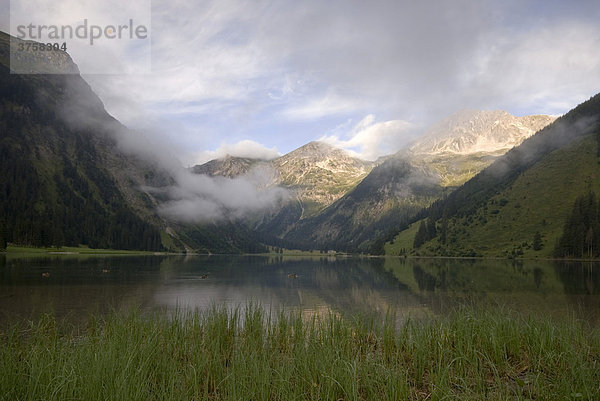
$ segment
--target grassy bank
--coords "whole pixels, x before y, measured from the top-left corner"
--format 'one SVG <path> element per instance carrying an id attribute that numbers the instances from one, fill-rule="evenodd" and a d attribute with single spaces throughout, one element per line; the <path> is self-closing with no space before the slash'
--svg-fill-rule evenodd
<path id="1" fill-rule="evenodd" d="M 504 310 L 481 312 L 463 309 L 449 316 L 427 321 L 409 321 L 397 330 L 392 319 L 381 325 L 359 320 L 345 320 L 333 315 L 306 319 L 296 314 L 280 314 L 271 320 L 261 308 L 250 307 L 237 311 L 215 309 L 206 313 L 189 313 L 171 318 L 165 314 L 114 314 L 107 317 L 91 317 L 86 327 L 74 328 L 46 316 L 36 322 L 18 324 L 2 331 L 0 339 L 0 400 L 95 400 L 291 400 L 295 399 L 334 400 L 518 399 L 600 399 L 600 332 L 580 322 L 553 323 L 545 318 L 524 318 Z"/>
<path id="2" fill-rule="evenodd" d="M 66 246 L 58 247 L 36 247 L 20 246 L 9 244 L 4 253 L 11 255 L 24 255 L 29 256 L 50 255 L 63 254 L 70 255 L 68 254 L 91 255 L 145 255 L 164 254 L 164 252 L 141 251 L 135 250 L 100 249 L 90 248 L 86 246 L 72 247 Z"/>

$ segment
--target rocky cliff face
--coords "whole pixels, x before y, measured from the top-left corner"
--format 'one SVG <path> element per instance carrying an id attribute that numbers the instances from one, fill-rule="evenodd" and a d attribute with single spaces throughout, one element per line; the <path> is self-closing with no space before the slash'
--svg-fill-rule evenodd
<path id="1" fill-rule="evenodd" d="M 39 51 L 32 50 L 37 48 L 41 45 L 36 42 L 28 40 L 21 40 L 2 33 L 2 45 L 0 49 L 0 58 L 5 65 L 10 65 L 11 72 L 22 74 L 79 74 L 79 70 L 77 66 L 73 61 L 68 53 L 59 49 Z"/>
<path id="2" fill-rule="evenodd" d="M 404 157 L 410 158 L 413 164 L 438 176 L 439 184 L 445 187 L 460 186 L 509 150 L 519 145 L 526 139 L 554 121 L 555 117 L 543 115 L 533 115 L 521 117 L 516 117 L 505 111 L 485 111 L 463 110 L 437 123 L 424 133 L 420 140 L 412 146 Z"/>

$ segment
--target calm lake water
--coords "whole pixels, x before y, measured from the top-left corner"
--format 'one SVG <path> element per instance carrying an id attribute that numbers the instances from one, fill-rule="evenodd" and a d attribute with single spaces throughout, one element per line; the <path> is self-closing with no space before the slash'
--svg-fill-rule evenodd
<path id="1" fill-rule="evenodd" d="M 273 310 L 296 309 L 308 315 L 333 313 L 350 316 L 355 314 L 384 316 L 387 311 L 394 311 L 400 320 L 407 316 L 424 317 L 447 313 L 450 309 L 465 303 L 498 304 L 526 313 L 544 313 L 555 317 L 574 316 L 596 323 L 600 323 L 600 264 L 588 262 L 508 261 L 437 259 L 317 258 L 245 256 L 90 256 L 66 255 L 46 257 L 20 258 L 9 255 L 0 255 L 0 325 L 24 318 L 34 318 L 44 312 L 52 312 L 61 318 L 86 319 L 90 312 L 104 313 L 114 309 L 140 308 L 144 310 L 185 308 L 205 309 L 213 305 L 240 306 L 253 301 Z"/>

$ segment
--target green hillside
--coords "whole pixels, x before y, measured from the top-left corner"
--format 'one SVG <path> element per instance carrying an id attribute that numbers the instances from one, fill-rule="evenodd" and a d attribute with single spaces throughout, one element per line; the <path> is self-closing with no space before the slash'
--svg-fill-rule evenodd
<path id="1" fill-rule="evenodd" d="M 552 257 L 558 240 L 562 234 L 567 218 L 571 215 L 575 201 L 578 197 L 591 191 L 600 193 L 600 174 L 598 140 L 600 133 L 598 118 L 600 114 L 600 97 L 598 95 L 578 107 L 507 154 L 446 198 L 432 205 L 422 216 L 423 220 L 413 223 L 410 229 L 401 232 L 390 242 L 385 245 L 386 254 L 397 255 L 406 252 L 417 255 L 475 256 L 500 257 Z M 414 239 L 421 222 L 426 223 L 430 219 L 435 221 L 436 234 L 415 250 Z"/>
<path id="2" fill-rule="evenodd" d="M 356 252 L 369 252 L 373 245 L 373 239 L 397 227 L 404 225 L 420 210 L 440 197 L 446 190 L 408 161 L 399 157 L 393 157 L 374 168 L 372 172 L 351 191 L 316 216 L 302 220 L 284 236 L 285 240 L 311 248 L 332 249 Z"/>

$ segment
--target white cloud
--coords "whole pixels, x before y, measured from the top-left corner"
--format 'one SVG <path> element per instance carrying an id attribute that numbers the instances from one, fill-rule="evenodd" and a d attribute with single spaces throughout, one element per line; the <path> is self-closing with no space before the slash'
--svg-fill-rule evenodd
<path id="1" fill-rule="evenodd" d="M 379 157 L 393 153 L 405 146 L 413 137 L 417 129 L 415 125 L 405 121 L 399 120 L 393 120 L 380 122 L 376 122 L 375 116 L 371 114 L 365 117 L 358 123 L 354 127 L 351 131 L 341 136 L 334 134 L 322 136 L 319 140 L 330 144 L 337 147 L 352 151 L 354 155 L 366 160 L 375 160 Z"/>
<path id="2" fill-rule="evenodd" d="M 353 113 L 361 109 L 364 105 L 360 100 L 355 98 L 343 96 L 331 91 L 323 96 L 314 97 L 303 101 L 302 103 L 293 105 L 285 109 L 281 114 L 286 118 L 293 120 L 310 120 L 328 116 Z"/>
<path id="3" fill-rule="evenodd" d="M 228 155 L 236 157 L 270 160 L 280 156 L 280 154 L 275 147 L 269 148 L 257 142 L 250 140 L 243 140 L 232 144 L 226 143 L 222 143 L 218 149 L 198 152 L 189 156 L 186 164 L 202 164 L 212 160 L 224 157 Z"/>
<path id="4" fill-rule="evenodd" d="M 186 222 L 207 222 L 228 219 L 236 219 L 245 217 L 253 213 L 275 207 L 289 198 L 289 193 L 284 189 L 277 187 L 265 187 L 256 184 L 256 173 L 253 178 L 239 177 L 231 179 L 222 177 L 211 177 L 204 175 L 197 175 L 181 169 L 176 175 L 177 184 L 165 189 L 170 200 L 160 205 L 159 212 L 169 218 Z"/>
<path id="5" fill-rule="evenodd" d="M 600 8 L 595 1 L 583 1 L 574 6 L 567 2 L 528 1 L 526 7 L 520 0 L 492 1 L 377 1 L 366 3 L 362 0 L 332 1 L 205 0 L 198 2 L 183 0 L 152 0 L 152 75 L 86 76 L 110 112 L 134 128 L 141 113 L 133 113 L 127 102 L 160 117 L 176 120 L 199 134 L 187 136 L 187 147 L 194 151 L 216 147 L 221 140 L 229 142 L 242 137 L 265 143 L 264 131 L 279 132 L 277 146 L 284 151 L 282 143 L 308 142 L 343 121 L 374 113 L 393 121 L 402 120 L 422 124 L 433 123 L 461 108 L 504 109 L 514 114 L 543 113 L 561 114 L 600 90 L 600 54 L 597 50 L 600 39 Z M 78 7 L 75 0 L 60 0 L 57 12 L 65 13 Z M 103 2 L 96 2 L 90 12 L 103 16 Z M 93 54 L 87 62 L 104 62 Z M 296 136 L 293 141 L 285 141 L 288 131 Z M 298 127 L 310 127 L 300 136 Z M 12 0 L 27 5 L 26 0 Z"/>
<path id="6" fill-rule="evenodd" d="M 600 90 L 600 53 L 594 50 L 600 42 L 600 28 L 597 23 L 587 23 L 579 21 L 564 21 L 533 31 L 528 30 L 497 42 L 495 47 L 481 52 L 485 57 L 480 58 L 478 67 L 468 78 L 465 83 L 465 94 L 472 97 L 472 103 L 476 104 L 497 102 L 502 108 L 511 108 L 537 109 L 541 112 L 550 113 L 563 113 Z"/>
<path id="7" fill-rule="evenodd" d="M 67 79 L 66 98 L 73 100 L 62 105 L 59 114 L 67 125 L 76 130 L 94 130 L 113 134 L 120 151 L 127 155 L 126 159 L 133 163 L 148 163 L 165 178 L 163 182 L 169 182 L 161 187 L 144 187 L 145 191 L 162 194 L 158 198 L 161 202 L 158 208 L 159 212 L 170 219 L 186 222 L 207 222 L 243 218 L 259 211 L 269 209 L 288 200 L 288 191 L 273 185 L 273 171 L 268 168 L 254 168 L 249 174 L 232 179 L 195 174 L 189 169 L 184 168 L 175 156 L 173 144 L 165 141 L 159 142 L 141 132 L 127 129 L 115 120 L 105 121 L 97 116 L 97 102 L 89 97 L 89 88 Z M 269 149 L 253 141 L 242 141 L 232 145 L 224 144 L 218 151 L 247 156 L 272 156 L 277 153 L 275 149 Z M 143 170 L 144 164 L 137 165 Z"/>

